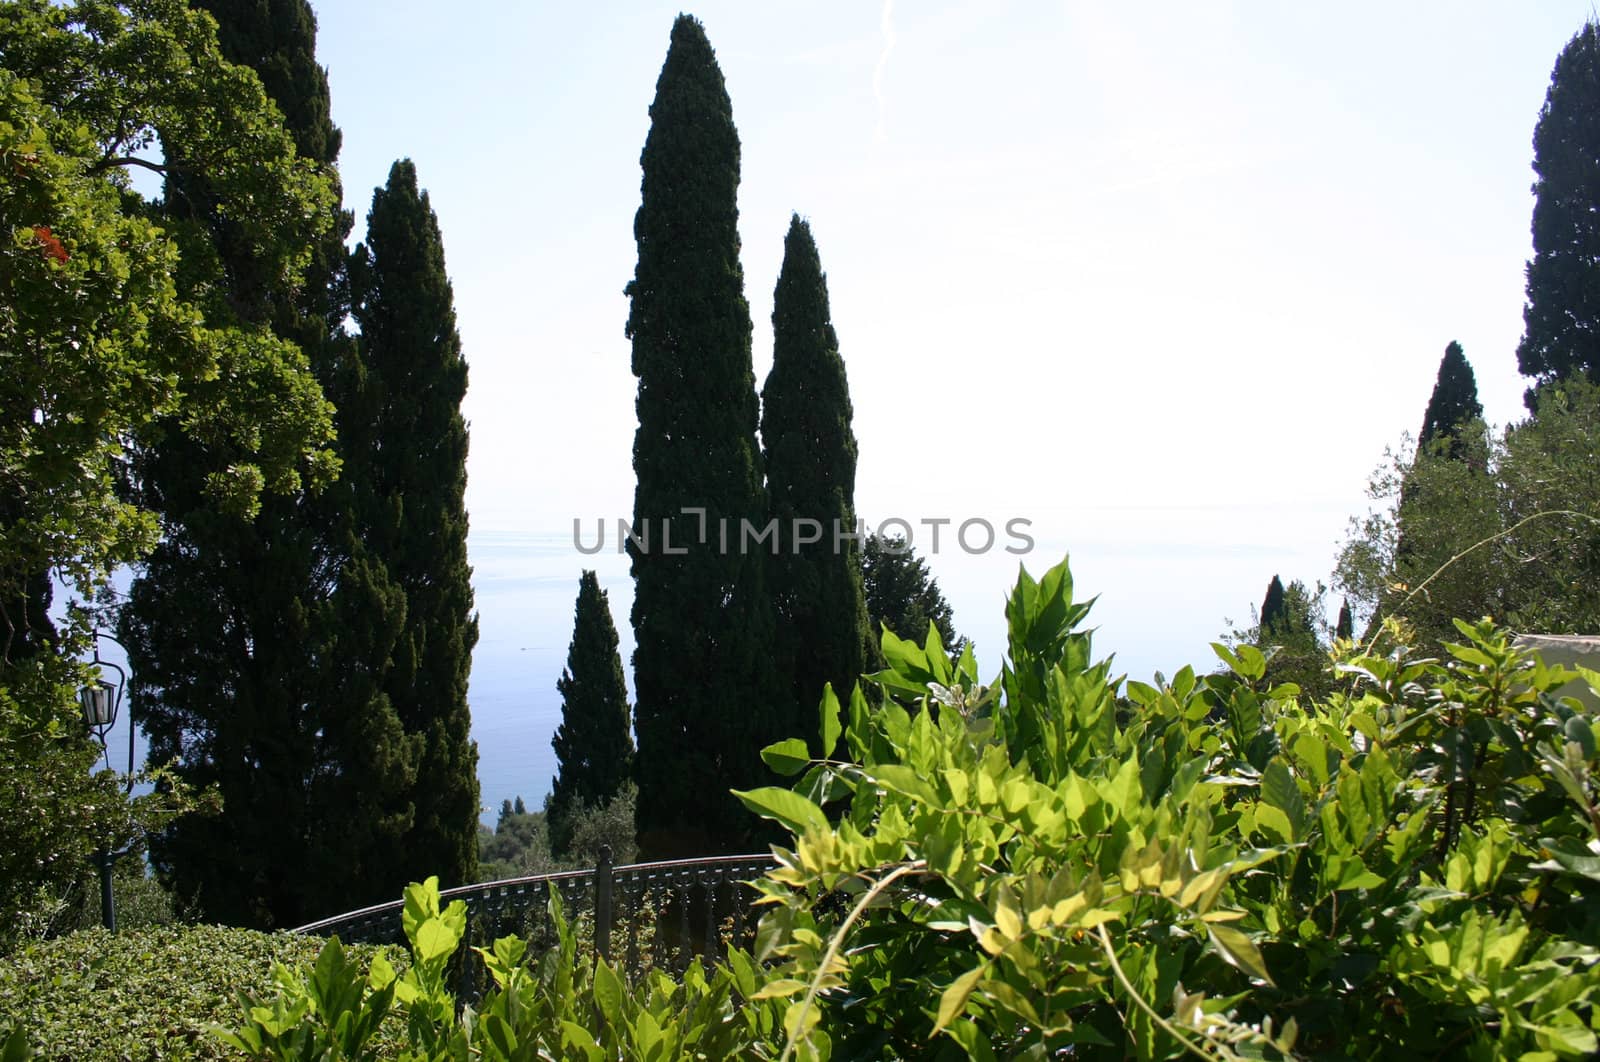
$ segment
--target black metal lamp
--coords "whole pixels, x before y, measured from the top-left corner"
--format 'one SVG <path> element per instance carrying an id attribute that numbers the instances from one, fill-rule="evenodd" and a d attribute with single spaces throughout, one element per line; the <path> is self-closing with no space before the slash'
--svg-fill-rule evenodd
<path id="1" fill-rule="evenodd" d="M 115 663 L 101 658 L 98 649 L 99 639 L 103 637 L 120 646 L 114 637 L 94 631 L 94 655 L 91 664 L 101 669 L 101 675 L 78 690 L 78 698 L 86 727 L 102 746 L 108 769 L 110 768 L 108 736 L 116 721 L 127 678 L 127 672 Z M 103 847 L 96 852 L 96 863 L 100 871 L 102 923 L 109 930 L 115 933 L 116 925 L 114 899 L 112 887 L 112 871 L 116 860 L 120 854 Z M 125 791 L 131 793 L 134 779 L 134 727 L 130 721 L 128 763 Z M 104 675 L 107 669 L 115 673 L 115 681 L 108 680 Z"/>

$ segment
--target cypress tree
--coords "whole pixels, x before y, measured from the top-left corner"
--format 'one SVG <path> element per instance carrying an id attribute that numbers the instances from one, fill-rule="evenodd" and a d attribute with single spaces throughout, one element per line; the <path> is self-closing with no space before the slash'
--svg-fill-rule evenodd
<path id="1" fill-rule="evenodd" d="M 739 548 L 744 524 L 762 527 L 765 513 L 748 306 L 744 297 L 737 222 L 740 147 L 723 78 L 700 22 L 680 14 L 650 109 L 651 125 L 641 157 L 641 205 L 634 222 L 639 262 L 626 292 L 631 301 L 626 333 L 632 342 L 632 370 L 638 379 L 634 517 L 635 538 L 628 542 L 636 588 L 633 610 L 639 824 L 642 847 L 652 855 L 704 853 L 747 845 L 756 821 L 727 792 L 764 781 L 758 750 L 781 730 L 783 720 L 772 710 L 771 617 L 760 553 Z"/>
<path id="2" fill-rule="evenodd" d="M 1353 636 L 1353 616 L 1347 596 L 1342 603 L 1336 624 L 1335 635 L 1338 640 L 1351 640 Z"/>
<path id="3" fill-rule="evenodd" d="M 419 190 L 414 164 L 403 159 L 392 166 L 386 187 L 374 191 L 365 242 L 352 257 L 353 314 L 360 327 L 360 378 L 350 387 L 356 412 L 340 419 L 357 556 L 368 555 L 403 596 L 402 617 L 381 688 L 405 732 L 417 742 L 418 760 L 410 803 L 414 816 L 395 867 L 398 884 L 436 873 L 445 884 L 469 882 L 476 875 L 479 799 L 476 744 L 471 741 L 467 686 L 477 629 L 467 554 L 467 516 L 464 503 L 468 433 L 460 408 L 467 386 L 467 366 L 461 350 L 440 231 L 426 193 Z"/>
<path id="4" fill-rule="evenodd" d="M 1260 610 L 1259 619 L 1260 640 L 1264 643 L 1272 641 L 1274 637 L 1280 637 L 1288 626 L 1289 618 L 1285 595 L 1285 589 L 1278 575 L 1275 574 L 1270 581 Z"/>
<path id="5" fill-rule="evenodd" d="M 164 878 L 210 920 L 266 927 L 293 925 L 364 901 L 389 898 L 399 886 L 390 863 L 413 818 L 403 799 L 412 780 L 414 751 L 385 696 L 381 680 L 407 602 L 383 566 L 362 557 L 337 490 L 320 499 L 268 497 L 253 520 L 219 513 L 204 496 L 206 474 L 227 467 L 232 456 L 173 427 L 165 444 L 144 456 L 141 471 L 150 504 L 162 511 L 164 540 L 145 564 L 118 625 L 130 653 L 135 716 L 150 739 L 150 756 L 200 788 L 214 786 L 222 798 L 221 814 L 180 818 L 152 846 L 153 860 Z M 302 276 L 268 276 L 204 180 L 179 167 L 169 179 L 163 209 L 177 234 L 202 233 L 215 249 L 217 312 L 235 314 L 298 344 L 336 405 L 348 404 L 340 386 L 363 375 L 343 326 L 349 305 L 343 241 L 351 219 L 338 205 Z M 305 0 L 208 0 L 226 57 L 257 71 L 301 152 L 333 176 L 341 136 L 329 117 L 326 75 L 315 63 L 315 20 Z"/>
<path id="6" fill-rule="evenodd" d="M 1533 256 L 1527 265 L 1525 332 L 1517 351 L 1519 370 L 1540 383 L 1580 370 L 1600 377 L 1600 26 L 1591 20 L 1571 39 L 1558 58 L 1534 134 L 1535 203 L 1532 220 Z M 1532 408 L 1533 389 L 1527 398 Z"/>
<path id="7" fill-rule="evenodd" d="M 571 839 L 572 816 L 583 808 L 597 806 L 615 797 L 633 773 L 633 750 L 629 704 L 618 648 L 618 640 L 605 591 L 601 589 L 594 571 L 583 571 L 575 608 L 574 630 L 565 669 L 556 686 L 562 698 L 562 720 L 551 742 L 559 762 L 546 812 L 552 852 L 558 856 L 566 855 Z"/>
<path id="8" fill-rule="evenodd" d="M 838 535 L 855 533 L 854 491 L 857 453 L 846 374 L 830 315 L 826 280 L 809 226 L 796 215 L 791 220 L 774 297 L 774 361 L 762 393 L 762 423 L 770 513 L 778 522 L 778 552 L 770 557 L 769 582 L 781 643 L 778 658 L 789 680 L 787 734 L 816 736 L 815 711 L 826 682 L 843 698 L 866 668 L 869 642 L 859 543 Z M 797 531 L 797 521 L 812 520 L 820 540 L 807 543 L 811 529 Z"/>
<path id="9" fill-rule="evenodd" d="M 1482 470 L 1481 448 L 1468 445 L 1473 441 L 1463 436 L 1463 429 L 1469 423 L 1482 417 L 1482 407 L 1478 398 L 1474 373 L 1458 343 L 1450 342 L 1442 359 L 1433 390 L 1426 408 L 1413 468 L 1436 457 L 1465 462 L 1470 469 Z M 1423 479 L 1409 473 L 1401 485 L 1397 519 L 1395 557 L 1397 571 L 1404 573 L 1405 579 L 1426 577 L 1412 571 L 1417 561 L 1417 546 L 1408 517 L 1424 499 Z"/>
<path id="10" fill-rule="evenodd" d="M 1450 342 L 1440 364 L 1435 386 L 1429 400 L 1419 438 L 1419 451 L 1425 450 L 1440 439 L 1448 439 L 1448 452 L 1451 457 L 1459 457 L 1463 451 L 1459 433 L 1463 425 L 1482 416 L 1483 410 L 1478 398 L 1474 373 L 1458 343 Z"/>

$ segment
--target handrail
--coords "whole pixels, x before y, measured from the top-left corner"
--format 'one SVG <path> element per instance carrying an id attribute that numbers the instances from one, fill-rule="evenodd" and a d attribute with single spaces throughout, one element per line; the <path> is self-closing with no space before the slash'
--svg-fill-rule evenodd
<path id="1" fill-rule="evenodd" d="M 741 896 L 741 884 L 765 874 L 776 862 L 770 854 L 727 855 L 611 866 L 606 848 L 597 867 L 483 882 L 440 890 L 441 904 L 461 899 L 468 908 L 467 943 L 486 944 L 509 931 L 526 936 L 547 928 L 545 911 L 552 891 L 559 891 L 570 919 L 589 912 L 594 920 L 593 947 L 600 956 L 611 958 L 613 934 L 620 929 L 626 944 L 626 969 L 636 975 L 641 967 L 641 917 L 648 896 L 656 897 L 658 917 L 672 911 L 677 916 L 675 928 L 667 918 L 651 926 L 657 943 L 651 959 L 659 964 L 671 949 L 673 964 L 682 970 L 696 953 L 712 956 L 720 952 L 720 928 L 730 919 L 733 939 L 745 940 L 750 896 Z M 403 943 L 401 916 L 403 899 L 354 910 L 299 926 L 290 933 L 339 936 L 347 942 Z M 462 971 L 463 994 L 471 994 L 466 963 Z M 703 930 L 703 947 L 697 946 L 691 924 Z"/>

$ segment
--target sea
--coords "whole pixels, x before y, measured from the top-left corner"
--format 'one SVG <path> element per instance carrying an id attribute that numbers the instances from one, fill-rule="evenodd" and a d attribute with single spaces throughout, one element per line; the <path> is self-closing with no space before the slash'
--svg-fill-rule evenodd
<path id="1" fill-rule="evenodd" d="M 557 768 L 551 740 L 560 721 L 561 700 L 555 686 L 565 667 L 582 570 L 593 569 L 607 598 L 619 637 L 621 658 L 631 686 L 632 635 L 629 620 L 633 592 L 628 559 L 608 536 L 599 552 L 585 555 L 575 547 L 572 534 L 473 531 L 468 542 L 480 636 L 474 653 L 469 689 L 473 737 L 476 742 L 483 821 L 491 824 L 503 801 L 521 797 L 532 811 L 541 808 Z M 583 545 L 590 550 L 600 541 L 589 527 Z"/>

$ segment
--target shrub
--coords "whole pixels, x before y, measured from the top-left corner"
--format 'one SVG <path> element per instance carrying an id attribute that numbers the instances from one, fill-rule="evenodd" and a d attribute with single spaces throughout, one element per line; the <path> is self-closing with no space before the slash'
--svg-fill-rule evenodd
<path id="1" fill-rule="evenodd" d="M 466 930 L 466 908 L 459 899 L 441 910 L 436 878 L 407 887 L 402 923 L 412 950 L 409 970 L 399 975 L 383 956 L 374 959 L 366 975 L 348 959 L 336 938 L 326 942 L 311 971 L 297 975 L 281 965 L 273 972 L 279 989 L 270 1001 L 248 1004 L 245 1024 L 218 1033 L 220 1039 L 256 1059 L 370 1060 L 385 1057 L 367 1039 L 393 1008 L 405 1026 L 405 1059 L 483 1059 L 487 1062 L 516 1062 L 544 1058 L 648 1060 L 770 1058 L 778 1030 L 775 1006 L 762 1000 L 762 975 L 743 953 L 730 952 L 729 963 L 707 973 L 696 958 L 677 982 L 655 969 L 631 985 L 600 958 L 591 966 L 577 961 L 577 937 L 561 912 L 559 892 L 552 892 L 549 912 L 558 943 L 540 956 L 529 956 L 526 942 L 516 937 L 502 937 L 490 948 L 476 948 L 495 983 L 479 1005 L 459 1007 L 449 988 L 451 961 Z"/>
<path id="2" fill-rule="evenodd" d="M 1221 1057 L 1590 1057 L 1597 1049 L 1595 1000 L 1600 990 L 1600 832 L 1593 719 L 1552 692 L 1572 676 L 1523 655 L 1491 624 L 1463 625 L 1446 661 L 1351 655 L 1339 663 L 1346 690 L 1306 704 L 1293 686 L 1266 687 L 1260 650 L 1215 648 L 1229 670 L 1202 678 L 1186 667 L 1169 682 L 1127 682 L 1124 710 L 1108 662 L 1095 663 L 1065 563 L 1036 582 L 1023 572 L 1008 605 L 1010 657 L 996 683 L 982 685 L 970 652 L 952 660 L 932 632 L 925 647 L 885 637 L 886 669 L 869 680 L 892 697 L 874 712 L 858 688 L 843 715 L 830 690 L 821 708 L 822 762 L 795 738 L 763 751 L 769 766 L 803 776 L 793 790 L 771 787 L 740 794 L 749 807 L 787 827 L 793 839 L 760 887 L 772 908 L 760 923 L 757 956 L 775 964 L 768 992 L 787 997 L 786 1023 L 812 1051 L 844 1057 Z M 832 823 L 822 808 L 846 808 Z"/>
<path id="3" fill-rule="evenodd" d="M 238 1057 L 205 1030 L 213 1024 L 236 1019 L 239 992 L 264 993 L 270 989 L 273 963 L 297 965 L 311 962 L 324 942 L 317 938 L 203 926 L 162 926 L 110 934 L 97 928 L 23 947 L 0 961 L 0 1015 L 15 1020 L 40 1057 L 85 1062 L 139 1062 L 169 1058 L 217 1059 Z M 354 946 L 348 950 L 361 964 L 369 961 L 374 949 Z"/>

